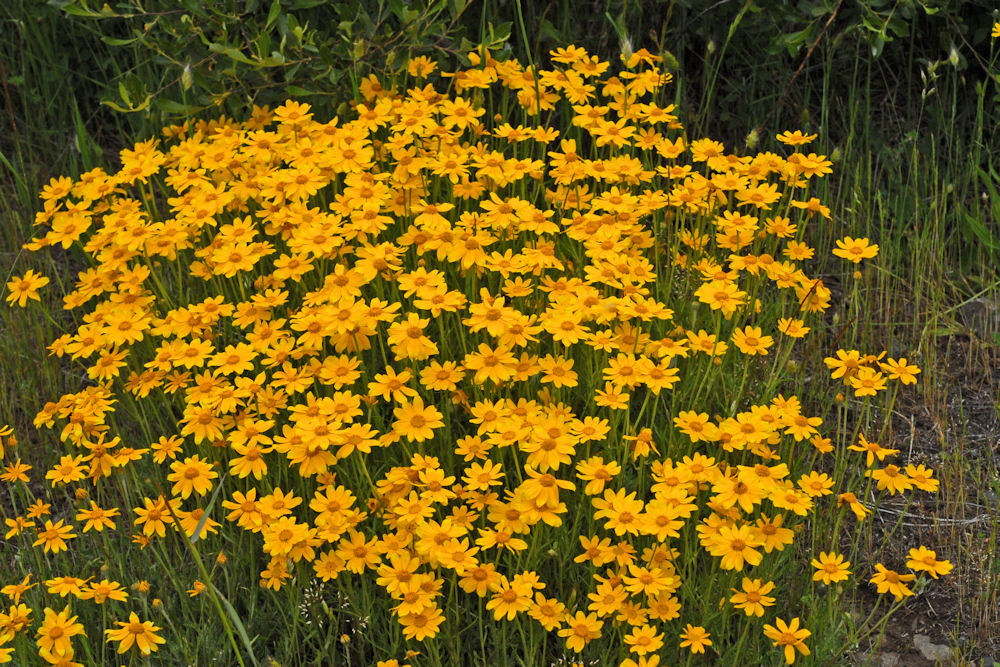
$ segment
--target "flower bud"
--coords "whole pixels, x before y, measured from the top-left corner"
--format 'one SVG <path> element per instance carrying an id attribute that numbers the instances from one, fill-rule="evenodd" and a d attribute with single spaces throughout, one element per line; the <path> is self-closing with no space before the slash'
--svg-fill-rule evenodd
<path id="1" fill-rule="evenodd" d="M 679 62 L 675 56 L 671 52 L 667 51 L 663 53 L 663 61 L 665 65 L 668 70 L 677 71 L 679 68 Z"/>

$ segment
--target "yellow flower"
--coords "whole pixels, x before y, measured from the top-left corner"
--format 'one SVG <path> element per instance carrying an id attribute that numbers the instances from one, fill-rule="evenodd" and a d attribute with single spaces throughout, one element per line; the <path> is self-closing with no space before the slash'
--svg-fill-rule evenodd
<path id="1" fill-rule="evenodd" d="M 417 56 L 409 60 L 407 64 L 407 70 L 410 75 L 418 79 L 425 78 L 431 74 L 436 69 L 437 64 L 429 58 L 425 56 Z"/>
<path id="2" fill-rule="evenodd" d="M 795 338 L 803 338 L 811 329 L 806 326 L 802 320 L 790 318 L 780 318 L 778 321 L 778 330 L 790 337 Z"/>
<path id="3" fill-rule="evenodd" d="M 289 100 L 274 110 L 274 117 L 281 123 L 293 126 L 301 126 L 306 124 L 311 120 L 312 114 L 310 113 L 311 107 L 305 103 L 301 103 L 291 100 Z"/>
<path id="4" fill-rule="evenodd" d="M 33 544 L 33 546 L 43 545 L 44 551 L 56 553 L 67 550 L 66 541 L 77 537 L 74 532 L 72 526 L 64 525 L 64 521 L 61 519 L 54 524 L 51 520 L 46 520 L 43 530 L 39 530 L 37 539 Z"/>
<path id="5" fill-rule="evenodd" d="M 881 462 L 888 456 L 898 454 L 899 450 L 882 447 L 879 443 L 867 440 L 863 434 L 859 434 L 859 441 L 857 444 L 848 446 L 849 450 L 866 453 L 866 466 L 872 466 L 876 458 Z"/>
<path id="6" fill-rule="evenodd" d="M 142 655 L 147 655 L 158 650 L 160 644 L 164 644 L 166 640 L 156 634 L 161 629 L 150 621 L 141 621 L 135 612 L 131 612 L 128 622 L 115 621 L 116 625 L 121 626 L 116 629 L 105 630 L 108 642 L 119 642 L 117 651 L 120 655 L 133 647 L 137 648 Z"/>
<path id="7" fill-rule="evenodd" d="M 430 606 L 417 613 L 400 616 L 399 621 L 403 627 L 404 636 L 408 639 L 413 639 L 420 641 L 428 637 L 433 638 L 437 633 L 445 618 L 437 606 Z"/>
<path id="8" fill-rule="evenodd" d="M 671 592 L 676 588 L 677 580 L 665 571 L 657 567 L 651 568 L 641 567 L 631 563 L 628 567 L 628 573 L 621 577 L 627 591 L 634 595 L 641 593 L 652 599 L 662 592 Z"/>
<path id="9" fill-rule="evenodd" d="M 888 375 L 890 379 L 899 380 L 903 385 L 916 384 L 916 375 L 922 371 L 915 365 L 907 363 L 907 359 L 905 357 L 898 360 L 889 359 L 885 362 L 880 362 L 879 365 Z"/>
<path id="10" fill-rule="evenodd" d="M 761 546 L 761 541 L 748 526 L 732 527 L 725 525 L 711 541 L 707 548 L 712 555 L 722 557 L 720 567 L 724 570 L 742 570 L 745 563 L 754 566 L 761 563 L 763 556 L 755 547 Z"/>
<path id="11" fill-rule="evenodd" d="M 559 630 L 558 635 L 566 638 L 567 648 L 576 652 L 581 652 L 588 642 L 601 636 L 601 630 L 604 624 L 595 614 L 586 614 L 577 611 L 574 616 L 566 618 L 567 627 Z"/>
<path id="12" fill-rule="evenodd" d="M 817 138 L 818 134 L 811 134 L 807 135 L 798 130 L 794 131 L 795 132 L 786 131 L 776 135 L 776 139 L 781 143 L 792 146 L 799 146 L 807 144 Z"/>
<path id="13" fill-rule="evenodd" d="M 879 247 L 876 243 L 871 245 L 868 238 L 860 238 L 856 239 L 848 236 L 836 241 L 837 248 L 832 251 L 834 255 L 848 260 L 856 264 L 860 263 L 864 259 L 874 258 L 878 253 Z"/>
<path id="14" fill-rule="evenodd" d="M 105 527 L 114 530 L 116 525 L 112 519 L 120 514 L 118 508 L 104 509 L 99 507 L 95 502 L 91 500 L 89 509 L 79 511 L 76 516 L 77 521 L 85 521 L 83 532 L 85 533 L 92 529 L 98 532 L 102 532 Z"/>
<path id="15" fill-rule="evenodd" d="M 429 324 L 430 320 L 421 318 L 414 313 L 410 313 L 406 321 L 393 324 L 389 327 L 387 341 L 398 359 L 425 360 L 428 356 L 438 354 L 438 345 L 424 334 L 425 327 Z"/>
<path id="16" fill-rule="evenodd" d="M 299 523 L 292 517 L 282 517 L 270 523 L 263 528 L 264 546 L 264 551 L 273 557 L 287 555 L 294 549 L 297 544 L 310 538 L 314 531 L 306 524 Z"/>
<path id="17" fill-rule="evenodd" d="M 166 500 L 161 496 L 154 501 L 147 497 L 143 499 L 144 507 L 134 507 L 133 511 L 138 515 L 134 525 L 143 527 L 143 535 L 150 536 L 156 535 L 160 537 L 165 537 L 165 526 L 173 522 Z M 179 500 L 171 500 L 171 509 L 178 504 Z"/>
<path id="18" fill-rule="evenodd" d="M 422 442 L 432 438 L 434 430 L 443 426 L 442 414 L 434 405 L 425 406 L 421 398 L 417 397 L 412 401 L 404 401 L 392 412 L 397 419 L 393 424 L 394 431 L 411 441 Z"/>
<path id="19" fill-rule="evenodd" d="M 64 576 L 44 581 L 48 592 L 53 595 L 57 594 L 61 597 L 71 594 L 75 597 L 80 597 L 82 593 L 81 587 L 88 582 L 86 580 L 70 576 Z"/>
<path id="20" fill-rule="evenodd" d="M 701 302 L 709 305 L 712 310 L 721 310 L 724 316 L 728 318 L 745 302 L 746 293 L 739 290 L 735 283 L 727 280 L 713 280 L 704 284 L 696 290 L 695 294 Z"/>
<path id="21" fill-rule="evenodd" d="M 767 595 L 776 587 L 772 581 L 765 582 L 760 579 L 751 579 L 744 577 L 741 586 L 742 590 L 731 589 L 734 593 L 729 600 L 737 609 L 741 609 L 749 616 L 763 617 L 766 607 L 773 606 L 776 599 Z"/>
<path id="22" fill-rule="evenodd" d="M 633 629 L 630 633 L 625 635 L 624 640 L 632 653 L 642 656 L 652 652 L 657 651 L 663 646 L 663 633 L 657 633 L 655 628 L 649 625 L 645 625 Z"/>
<path id="23" fill-rule="evenodd" d="M 486 610 L 492 610 L 496 621 L 505 618 L 509 621 L 514 619 L 518 613 L 529 610 L 532 603 L 532 587 L 525 582 L 516 580 L 512 581 L 502 576 L 493 595 L 486 605 Z"/>
<path id="24" fill-rule="evenodd" d="M 800 488 L 811 497 L 820 497 L 832 494 L 831 488 L 834 486 L 834 480 L 825 473 L 820 473 L 813 471 L 801 477 L 797 483 Z"/>
<path id="25" fill-rule="evenodd" d="M 20 583 L 7 585 L 0 589 L 0 593 L 1 593 L 11 598 L 14 602 L 16 604 L 20 603 L 20 599 L 23 594 L 38 584 L 36 583 L 30 583 L 31 574 L 29 573 Z"/>
<path id="26" fill-rule="evenodd" d="M 121 586 L 118 582 L 113 582 L 105 579 L 101 581 L 92 583 L 85 589 L 82 589 L 81 593 L 78 597 L 81 599 L 93 600 L 96 604 L 104 604 L 107 600 L 124 601 L 128 598 L 128 594 Z"/>
<path id="27" fill-rule="evenodd" d="M 833 583 L 847 580 L 850 575 L 848 568 L 850 565 L 850 561 L 845 561 L 843 556 L 835 553 L 820 552 L 818 559 L 814 559 L 810 562 L 817 571 L 813 575 L 812 579 L 815 581 L 822 581 L 825 585 L 830 585 Z"/>
<path id="28" fill-rule="evenodd" d="M 86 635 L 83 625 L 77 622 L 77 616 L 72 616 L 69 606 L 60 612 L 56 612 L 47 606 L 44 610 L 44 618 L 41 625 L 37 631 L 37 643 L 40 650 L 52 652 L 57 655 L 67 655 L 73 652 L 71 641 L 72 637 L 79 635 Z"/>
<path id="29" fill-rule="evenodd" d="M 623 488 L 617 491 L 605 490 L 603 497 L 593 499 L 592 503 L 596 510 L 594 514 L 595 519 L 608 519 L 604 526 L 609 530 L 614 530 L 619 537 L 625 534 L 635 535 L 640 532 L 642 514 L 644 507 L 643 501 L 636 498 L 636 492 L 628 493 Z"/>
<path id="30" fill-rule="evenodd" d="M 550 383 L 556 387 L 568 387 L 572 388 L 577 386 L 578 374 L 572 370 L 574 364 L 574 360 L 559 356 L 546 355 L 538 361 L 542 371 L 541 381 L 545 383 Z"/>
<path id="31" fill-rule="evenodd" d="M 49 279 L 29 269 L 23 276 L 14 278 L 7 282 L 6 286 L 9 293 L 6 296 L 6 301 L 12 305 L 16 303 L 20 307 L 24 307 L 29 299 L 40 301 L 38 290 L 49 283 Z"/>
<path id="32" fill-rule="evenodd" d="M 881 563 L 876 563 L 876 574 L 871 577 L 870 582 L 876 586 L 879 594 L 891 593 L 898 602 L 907 596 L 912 596 L 913 592 L 906 586 L 906 583 L 914 580 L 916 575 L 910 574 L 903 575 L 884 567 Z"/>
<path id="33" fill-rule="evenodd" d="M 689 648 L 693 654 L 701 653 L 705 653 L 705 646 L 712 646 L 711 635 L 702 627 L 693 625 L 688 623 L 680 635 L 681 640 L 680 648 Z"/>
<path id="34" fill-rule="evenodd" d="M 905 469 L 906 473 L 910 480 L 916 488 L 930 492 L 936 492 L 939 487 L 939 481 L 933 478 L 933 470 L 927 468 L 922 464 L 918 465 L 908 464 Z"/>
<path id="35" fill-rule="evenodd" d="M 690 148 L 692 155 L 692 160 L 696 162 L 704 162 L 711 158 L 723 155 L 725 149 L 722 143 L 709 139 L 698 139 L 690 143 Z"/>
<path id="36" fill-rule="evenodd" d="M 565 605 L 555 599 L 546 598 L 542 593 L 536 593 L 534 601 L 529 608 L 529 615 L 540 623 L 548 632 L 552 632 L 561 626 L 566 615 Z"/>
<path id="37" fill-rule="evenodd" d="M 886 379 L 883 374 L 866 366 L 858 369 L 858 372 L 848 380 L 849 384 L 854 388 L 856 396 L 860 397 L 867 396 L 875 396 L 878 392 L 886 388 Z"/>
<path id="38" fill-rule="evenodd" d="M 732 340 L 733 344 L 743 353 L 751 356 L 768 354 L 768 348 L 772 346 L 774 341 L 771 336 L 764 335 L 760 327 L 748 326 L 742 329 L 738 329 L 733 333 Z"/>
<path id="39" fill-rule="evenodd" d="M 838 496 L 838 507 L 842 507 L 844 504 L 848 505 L 856 517 L 858 521 L 863 521 L 871 510 L 869 509 L 859 501 L 853 493 L 849 492 L 846 492 Z"/>
<path id="40" fill-rule="evenodd" d="M 786 664 L 793 664 L 796 656 L 796 649 L 803 655 L 810 656 L 810 651 L 803 641 L 813 633 L 799 626 L 800 620 L 796 617 L 786 624 L 782 619 L 777 618 L 774 626 L 765 623 L 764 630 L 765 636 L 772 640 L 775 646 L 782 646 Z"/>
<path id="41" fill-rule="evenodd" d="M 864 473 L 876 481 L 878 490 L 888 490 L 891 495 L 909 490 L 913 487 L 913 482 L 904 474 L 898 466 L 891 464 L 880 470 L 868 470 Z"/>
<path id="42" fill-rule="evenodd" d="M 172 472 L 167 476 L 168 481 L 174 482 L 172 493 L 178 495 L 182 498 L 187 498 L 193 493 L 204 496 L 213 486 L 212 480 L 218 477 L 218 473 L 212 470 L 212 464 L 206 461 L 201 460 L 197 454 L 183 460 L 173 462 L 170 467 Z"/>
<path id="43" fill-rule="evenodd" d="M 952 571 L 953 566 L 948 560 L 937 560 L 936 552 L 923 546 L 916 548 L 910 549 L 906 566 L 914 571 L 923 571 L 928 572 L 935 580 L 940 575 L 947 575 Z"/>

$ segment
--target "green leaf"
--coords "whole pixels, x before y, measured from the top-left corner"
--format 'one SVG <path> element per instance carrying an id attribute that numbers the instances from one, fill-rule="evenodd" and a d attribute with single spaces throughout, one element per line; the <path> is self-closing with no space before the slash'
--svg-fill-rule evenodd
<path id="1" fill-rule="evenodd" d="M 77 102 L 75 97 L 72 97 L 75 135 L 74 138 L 77 149 L 80 153 L 85 168 L 89 170 L 93 167 L 94 160 L 92 156 L 92 149 L 93 143 L 90 138 L 82 119 Z"/>
<path id="2" fill-rule="evenodd" d="M 53 2 L 53 4 L 66 13 L 75 16 L 90 18 L 108 18 L 118 16 L 106 3 L 99 11 L 95 11 L 88 8 L 75 2 L 61 3 Z"/>
<path id="3" fill-rule="evenodd" d="M 203 0 L 174 0 L 181 4 L 187 11 L 199 17 L 204 17 L 208 16 L 206 8 L 210 10 L 213 9 L 208 3 L 203 2 Z"/>
<path id="4" fill-rule="evenodd" d="M 265 25 L 265 29 L 270 29 L 277 20 L 281 12 L 281 7 L 280 0 L 273 0 L 273 1 L 269 10 Z"/>
<path id="5" fill-rule="evenodd" d="M 963 216 L 967 229 L 972 232 L 981 243 L 992 250 L 1000 250 L 1000 242 L 996 238 L 977 216 L 965 213 Z"/>
<path id="6" fill-rule="evenodd" d="M 511 34 L 512 26 L 512 22 L 505 22 L 495 26 L 492 22 L 488 22 L 488 36 L 485 46 L 491 49 L 500 47 L 509 40 Z"/>
<path id="7" fill-rule="evenodd" d="M 880 56 L 884 47 L 886 40 L 881 36 L 877 36 L 873 41 L 871 48 L 872 57 L 876 60 Z"/>
<path id="8" fill-rule="evenodd" d="M 101 40 L 108 45 L 117 47 L 130 45 L 141 39 L 144 35 L 138 35 L 132 38 L 127 39 L 119 38 L 113 38 L 102 34 Z"/>
<path id="9" fill-rule="evenodd" d="M 245 627 L 241 621 L 236 611 L 228 600 L 217 587 L 213 583 L 209 582 L 212 586 L 230 618 L 232 621 L 252 663 L 256 666 L 259 664 L 253 652 L 252 644 Z"/>
<path id="10" fill-rule="evenodd" d="M 222 489 L 223 483 L 227 475 L 224 474 L 222 478 L 219 481 L 207 507 L 205 508 L 204 513 L 192 535 L 189 538 L 191 544 L 195 544 L 200 537 L 201 532 L 205 524 L 209 518 L 212 510 Z"/>
<path id="11" fill-rule="evenodd" d="M 408 23 L 407 17 L 409 12 L 406 6 L 401 0 L 390 0 L 389 8 L 393 15 L 403 24 Z"/>
<path id="12" fill-rule="evenodd" d="M 937 337 L 945 337 L 954 335 L 959 332 L 955 329 L 942 327 L 931 329 L 927 332 L 932 336 Z"/>
<path id="13" fill-rule="evenodd" d="M 205 108 L 195 105 L 187 105 L 165 98 L 157 98 L 154 105 L 159 109 L 169 114 L 176 115 L 181 115 L 187 117 L 191 116 Z"/>
<path id="14" fill-rule="evenodd" d="M 557 43 L 566 41 L 552 23 L 547 19 L 543 19 L 539 27 L 539 35 L 544 39 Z"/>
<path id="15" fill-rule="evenodd" d="M 118 88 L 119 94 L 121 98 L 126 104 L 131 105 L 131 100 L 126 86 L 124 81 L 120 80 L 118 84 Z"/>
<path id="16" fill-rule="evenodd" d="M 280 53 L 275 51 L 271 55 L 260 60 L 259 64 L 268 67 L 276 67 L 283 66 L 286 61 L 284 56 Z"/>
<path id="17" fill-rule="evenodd" d="M 145 110 L 149 105 L 152 99 L 150 95 L 147 95 L 145 99 L 138 105 L 131 105 L 126 108 L 108 99 L 100 101 L 102 104 L 111 108 L 121 113 L 132 113 Z"/>
<path id="18" fill-rule="evenodd" d="M 311 91 L 296 85 L 289 85 L 286 89 L 289 95 L 296 96 L 296 97 L 303 96 L 309 96 L 317 94 L 316 91 Z"/>
<path id="19" fill-rule="evenodd" d="M 252 65 L 256 63 L 234 47 L 214 42 L 209 45 L 209 50 L 214 53 L 224 55 L 239 63 Z"/>

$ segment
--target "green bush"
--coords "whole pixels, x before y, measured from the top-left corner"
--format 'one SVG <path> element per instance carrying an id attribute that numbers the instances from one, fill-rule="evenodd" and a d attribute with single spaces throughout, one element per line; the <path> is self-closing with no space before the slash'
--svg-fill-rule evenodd
<path id="1" fill-rule="evenodd" d="M 232 0 L 156 0 L 152 2 L 129 0 L 98 8 L 87 0 L 60 0 L 56 3 L 74 22 L 82 22 L 113 47 L 129 50 L 129 55 L 115 60 L 116 72 L 102 102 L 121 113 L 143 113 L 143 121 L 153 125 L 208 110 L 238 115 L 251 105 L 277 105 L 289 97 L 306 98 L 317 108 L 334 107 L 355 96 L 359 79 L 373 72 L 391 81 L 410 58 L 421 55 L 452 60 L 454 54 L 473 45 L 468 39 L 467 0 L 388 1 L 252 0 L 243 3 Z M 494 41 L 502 43 L 509 33 L 509 27 L 493 30 Z"/>

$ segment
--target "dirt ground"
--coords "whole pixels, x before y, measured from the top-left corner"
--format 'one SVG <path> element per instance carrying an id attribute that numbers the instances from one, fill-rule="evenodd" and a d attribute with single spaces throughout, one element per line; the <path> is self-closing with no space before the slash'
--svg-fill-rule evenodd
<path id="1" fill-rule="evenodd" d="M 1000 392 L 1000 347 L 979 337 L 976 330 L 963 325 L 956 333 L 938 338 L 934 347 L 936 359 L 927 377 L 934 380 L 919 395 L 912 393 L 897 402 L 891 421 L 890 446 L 901 449 L 900 459 L 933 467 L 942 484 L 938 494 L 917 494 L 911 504 L 897 498 L 884 501 L 873 516 L 873 553 L 890 567 L 902 570 L 909 547 L 923 544 L 954 564 L 956 571 L 919 591 L 891 618 L 879 643 L 873 639 L 855 648 L 854 663 L 883 667 L 937 665 L 991 665 L 1000 661 L 1000 555 L 996 523 L 1000 522 L 1000 425 L 997 403 Z M 867 615 L 878 597 L 872 586 L 864 583 L 858 613 Z"/>

